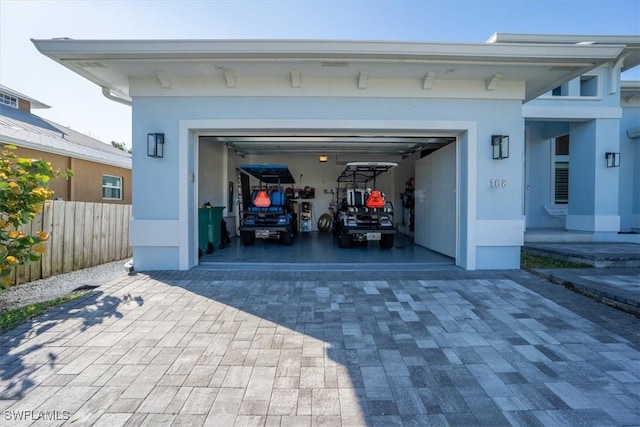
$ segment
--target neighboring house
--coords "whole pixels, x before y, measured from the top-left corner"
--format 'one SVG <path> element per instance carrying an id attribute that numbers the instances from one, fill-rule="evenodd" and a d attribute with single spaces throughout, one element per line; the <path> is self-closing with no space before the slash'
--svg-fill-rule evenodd
<path id="1" fill-rule="evenodd" d="M 317 188 L 314 205 L 320 215 L 334 198 L 335 181 L 346 161 L 375 160 L 399 163 L 379 186 L 396 203 L 408 182 L 415 182 L 415 243 L 454 258 L 456 265 L 470 270 L 519 268 L 521 248 L 528 230 L 553 228 L 599 241 L 628 239 L 640 230 L 640 158 L 638 84 L 620 82 L 621 73 L 640 64 L 640 36 L 582 36 L 497 34 L 484 44 L 436 43 L 240 40 L 33 40 L 36 47 L 45 55 L 101 87 L 106 97 L 133 106 L 134 197 L 130 237 L 137 269 L 188 269 L 198 264 L 198 205 L 207 201 L 237 214 L 237 167 L 243 163 L 286 163 L 299 184 Z M 158 156 L 154 140 L 163 151 Z"/>
<path id="2" fill-rule="evenodd" d="M 68 179 L 62 178 L 53 179 L 49 186 L 54 192 L 54 198 L 70 201 L 76 201 L 131 204 L 132 199 L 131 184 L 131 154 L 66 127 L 33 114 L 32 109 L 49 108 L 49 106 L 0 84 L 0 144 L 12 144 L 18 147 L 16 153 L 22 157 L 43 159 L 50 162 L 54 169 L 71 169 L 74 176 Z"/>

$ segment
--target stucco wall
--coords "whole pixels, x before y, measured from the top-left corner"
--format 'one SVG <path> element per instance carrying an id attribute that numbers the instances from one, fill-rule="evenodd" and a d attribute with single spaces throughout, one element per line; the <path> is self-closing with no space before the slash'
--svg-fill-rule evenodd
<path id="1" fill-rule="evenodd" d="M 620 195 L 621 231 L 640 231 L 640 138 L 630 139 L 627 134 L 628 129 L 636 129 L 640 127 L 640 101 L 636 101 L 623 103 L 623 115 L 620 126 Z"/>
<path id="2" fill-rule="evenodd" d="M 181 216 L 182 203 L 190 203 L 191 184 L 181 187 L 184 177 L 177 175 L 180 168 L 193 175 L 191 148 L 187 148 L 187 155 L 180 156 L 181 123 L 211 120 L 221 122 L 228 120 L 233 130 L 233 120 L 288 121 L 294 125 L 300 121 L 336 120 L 343 122 L 366 122 L 368 126 L 375 127 L 378 122 L 383 129 L 391 121 L 428 121 L 439 124 L 423 130 L 464 132 L 469 125 L 474 129 L 468 146 L 475 154 L 463 165 L 471 170 L 460 171 L 471 180 L 478 197 L 470 201 L 473 217 L 464 219 L 473 222 L 480 221 L 481 233 L 469 241 L 483 247 L 483 253 L 491 253 L 493 247 L 508 245 L 512 254 L 503 268 L 516 268 L 522 231 L 523 206 L 524 124 L 521 112 L 521 101 L 517 99 L 434 99 L 297 97 L 135 97 L 133 103 L 134 116 L 133 125 L 133 190 L 137 194 L 133 209 L 134 221 L 147 220 L 160 220 L 172 227 L 180 227 Z M 164 254 L 144 267 L 150 269 L 167 267 L 175 252 L 174 244 L 156 245 L 149 236 L 134 243 L 134 251 L 153 246 L 155 255 Z M 162 160 L 145 156 L 145 146 L 136 141 L 144 141 L 148 132 L 165 132 L 165 155 Z M 493 134 L 510 135 L 510 158 L 502 160 L 493 160 L 491 154 L 491 138 Z M 334 179 L 335 173 L 313 178 L 321 184 Z M 499 236 L 491 231 L 499 226 L 510 231 Z M 395 185 L 392 181 L 387 190 L 396 201 Z M 326 209 L 327 201 L 319 197 L 319 208 Z M 461 228 L 465 232 L 477 229 L 465 223 Z M 205 134 L 207 129 L 191 129 L 196 134 Z M 505 184 L 499 187 L 491 185 L 496 179 Z M 282 162 L 281 158 L 261 160 Z M 459 189 L 465 196 L 468 189 Z M 294 176 L 300 171 L 293 170 Z"/>

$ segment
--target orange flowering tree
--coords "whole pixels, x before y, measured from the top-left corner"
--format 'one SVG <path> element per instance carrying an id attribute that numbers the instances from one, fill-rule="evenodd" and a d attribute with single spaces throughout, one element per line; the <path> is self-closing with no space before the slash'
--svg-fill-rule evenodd
<path id="1" fill-rule="evenodd" d="M 49 238 L 48 234 L 40 230 L 30 235 L 18 230 L 20 226 L 31 222 L 42 209 L 44 202 L 52 197 L 53 191 L 48 188 L 48 184 L 51 178 L 59 176 L 71 177 L 72 173 L 69 169 L 63 172 L 53 170 L 51 164 L 46 161 L 19 157 L 13 152 L 17 147 L 10 145 L 6 145 L 0 149 L 0 288 L 5 288 L 10 282 L 9 277 L 13 268 L 17 265 L 30 263 L 40 259 L 45 250 L 45 243 Z"/>

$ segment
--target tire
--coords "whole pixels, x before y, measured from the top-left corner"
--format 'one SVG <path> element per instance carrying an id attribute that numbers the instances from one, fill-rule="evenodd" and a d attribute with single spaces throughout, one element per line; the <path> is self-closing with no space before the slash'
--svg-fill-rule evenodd
<path id="1" fill-rule="evenodd" d="M 255 240 L 255 235 L 253 232 L 249 231 L 241 231 L 241 238 L 243 245 L 248 246 L 250 246 L 254 244 Z"/>
<path id="2" fill-rule="evenodd" d="M 293 234 L 291 230 L 288 230 L 283 233 L 281 238 L 282 242 L 285 246 L 291 246 L 293 243 Z"/>
<path id="3" fill-rule="evenodd" d="M 351 239 L 349 235 L 345 229 L 341 228 L 339 236 L 339 247 L 342 248 L 347 248 L 351 246 Z"/>
<path id="4" fill-rule="evenodd" d="M 317 222 L 318 231 L 325 232 L 329 231 L 331 227 L 332 219 L 331 215 L 327 213 L 323 213 L 320 217 Z"/>
<path id="5" fill-rule="evenodd" d="M 210 242 L 208 242 L 206 253 L 209 254 L 213 253 L 214 249 L 213 244 Z"/>
<path id="6" fill-rule="evenodd" d="M 393 247 L 394 243 L 394 234 L 383 234 L 379 243 L 381 248 L 388 249 Z"/>

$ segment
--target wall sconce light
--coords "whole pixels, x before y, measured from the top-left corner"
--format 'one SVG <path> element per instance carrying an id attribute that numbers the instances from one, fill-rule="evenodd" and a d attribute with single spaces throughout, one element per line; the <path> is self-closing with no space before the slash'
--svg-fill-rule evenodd
<path id="1" fill-rule="evenodd" d="M 620 153 L 616 152 L 606 152 L 605 155 L 607 167 L 619 167 L 620 165 Z"/>
<path id="2" fill-rule="evenodd" d="M 159 158 L 163 158 L 164 138 L 164 133 L 149 133 L 147 137 L 147 155 L 150 157 Z"/>
<path id="3" fill-rule="evenodd" d="M 492 141 L 491 143 L 493 151 L 493 159 L 497 160 L 500 159 L 505 159 L 509 157 L 509 135 L 492 135 Z"/>
<path id="4" fill-rule="evenodd" d="M 323 163 L 328 161 L 328 156 L 326 155 L 319 155 L 318 158 L 319 162 L 322 162 Z"/>

